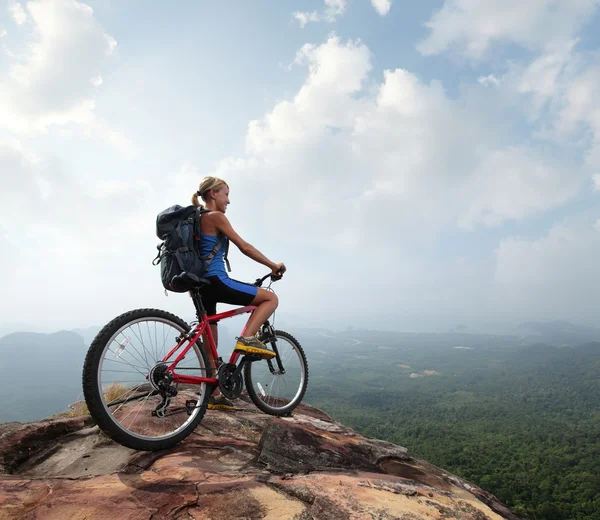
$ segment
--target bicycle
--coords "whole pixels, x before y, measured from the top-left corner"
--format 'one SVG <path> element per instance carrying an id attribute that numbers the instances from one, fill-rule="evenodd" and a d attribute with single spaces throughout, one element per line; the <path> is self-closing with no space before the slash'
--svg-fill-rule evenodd
<path id="1" fill-rule="evenodd" d="M 163 450 L 174 446 L 190 435 L 204 417 L 210 396 L 217 386 L 228 400 L 240 397 L 244 388 L 252 401 L 261 411 L 274 416 L 290 415 L 303 398 L 308 384 L 308 367 L 305 354 L 299 342 L 289 333 L 275 329 L 267 319 L 256 334 L 262 342 L 270 345 L 276 356 L 264 361 L 257 356 L 233 352 L 226 364 L 218 354 L 209 324 L 250 312 L 249 320 L 257 306 L 250 305 L 207 316 L 201 297 L 202 288 L 209 282 L 184 272 L 172 280 L 187 286 L 195 307 L 197 320 L 189 324 L 174 314 L 158 309 L 136 309 L 119 315 L 103 327 L 91 344 L 85 359 L 82 377 L 84 398 L 91 416 L 105 433 L 115 441 L 129 448 L 146 451 Z M 282 277 L 269 274 L 253 282 L 258 288 L 270 277 L 269 286 Z M 201 338 L 204 333 L 209 342 L 207 347 Z M 144 339 L 150 344 L 148 351 L 144 345 Z"/>

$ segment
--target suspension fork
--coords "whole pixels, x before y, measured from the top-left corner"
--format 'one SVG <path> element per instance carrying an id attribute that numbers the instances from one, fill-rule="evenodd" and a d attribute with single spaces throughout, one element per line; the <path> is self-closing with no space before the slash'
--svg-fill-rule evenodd
<path id="1" fill-rule="evenodd" d="M 262 329 L 261 340 L 265 342 L 271 343 L 272 349 L 276 354 L 275 358 L 271 358 L 267 360 L 267 362 L 269 369 L 272 374 L 275 374 L 275 369 L 273 365 L 273 359 L 275 359 L 277 363 L 278 369 L 281 374 L 285 374 L 285 369 L 282 363 L 282 361 L 277 348 L 275 331 L 273 327 L 268 320 L 263 324 Z"/>

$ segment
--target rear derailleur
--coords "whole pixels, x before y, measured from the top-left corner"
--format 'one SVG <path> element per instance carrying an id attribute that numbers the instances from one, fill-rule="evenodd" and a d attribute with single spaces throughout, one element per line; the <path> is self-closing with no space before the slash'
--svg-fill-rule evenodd
<path id="1" fill-rule="evenodd" d="M 171 373 L 167 371 L 167 364 L 161 363 L 152 368 L 150 375 L 150 384 L 158 391 L 162 398 L 162 402 L 152 411 L 152 416 L 163 418 L 166 416 L 166 411 L 171 401 L 171 399 L 177 395 L 177 385 L 173 381 L 173 377 Z"/>

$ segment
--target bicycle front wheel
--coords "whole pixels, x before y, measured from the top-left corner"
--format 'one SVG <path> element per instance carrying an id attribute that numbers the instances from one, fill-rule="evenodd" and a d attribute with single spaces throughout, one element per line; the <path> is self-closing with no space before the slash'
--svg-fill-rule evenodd
<path id="1" fill-rule="evenodd" d="M 244 374 L 246 388 L 249 396 L 255 405 L 262 411 L 270 415 L 281 416 L 289 414 L 302 400 L 307 388 L 308 380 L 308 367 L 305 354 L 299 342 L 290 334 L 279 330 L 275 330 L 275 347 L 271 347 L 278 352 L 278 356 L 268 360 L 253 361 L 245 366 Z M 273 346 L 273 341 L 269 342 Z"/>
<path id="2" fill-rule="evenodd" d="M 82 378 L 85 401 L 92 416 L 103 431 L 120 444 L 136 450 L 160 450 L 174 446 L 190 434 L 204 416 L 212 387 L 206 384 L 192 385 L 169 382 L 165 367 L 175 359 L 183 346 L 167 360 L 163 359 L 179 341 L 180 336 L 188 332 L 190 327 L 186 322 L 171 313 L 154 309 L 139 309 L 122 314 L 114 319 L 101 330 L 92 343 L 86 356 Z M 196 342 L 181 361 L 177 364 L 176 371 L 185 375 L 211 377 L 206 354 L 200 342 Z M 168 387 L 170 392 L 163 391 Z"/>

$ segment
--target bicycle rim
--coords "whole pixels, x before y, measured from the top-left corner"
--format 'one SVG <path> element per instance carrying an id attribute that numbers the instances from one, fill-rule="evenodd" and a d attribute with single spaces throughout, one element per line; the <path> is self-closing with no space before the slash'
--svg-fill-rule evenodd
<path id="1" fill-rule="evenodd" d="M 202 411 L 200 406 L 186 407 L 186 401 L 204 402 L 204 396 L 208 385 L 176 385 L 177 395 L 171 398 L 162 415 L 154 413 L 164 402 L 163 397 L 149 381 L 156 374 L 157 366 L 177 343 L 176 338 L 185 331 L 180 325 L 168 319 L 156 316 L 134 319 L 121 326 L 108 340 L 101 354 L 98 366 L 97 383 L 104 411 L 117 428 L 126 435 L 145 441 L 163 441 L 176 436 L 191 426 Z M 196 343 L 177 365 L 176 372 L 188 375 L 207 376 L 206 363 Z M 181 351 L 180 349 L 167 361 L 172 362 Z"/>
<path id="2" fill-rule="evenodd" d="M 283 415 L 291 412 L 301 401 L 306 390 L 308 379 L 308 369 L 305 355 L 300 345 L 294 337 L 282 331 L 276 331 L 276 345 L 285 373 L 281 373 L 276 359 L 255 361 L 246 366 L 245 373 L 246 387 L 249 395 L 257 407 L 266 413 L 274 415 Z"/>

